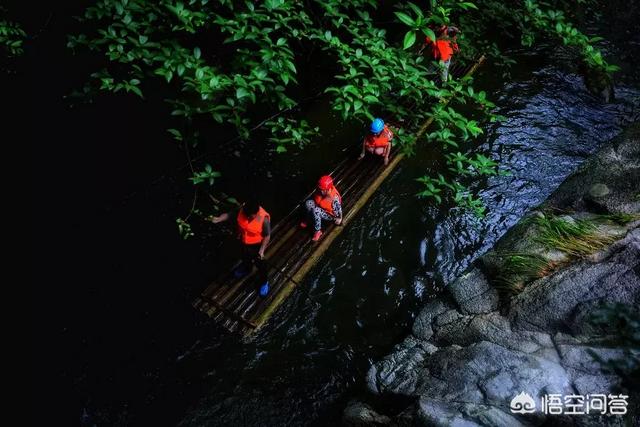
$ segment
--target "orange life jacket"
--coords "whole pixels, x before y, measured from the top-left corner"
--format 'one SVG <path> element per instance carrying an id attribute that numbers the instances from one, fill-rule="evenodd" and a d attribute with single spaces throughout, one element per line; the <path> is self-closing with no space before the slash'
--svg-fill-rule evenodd
<path id="1" fill-rule="evenodd" d="M 263 239 L 262 232 L 264 219 L 270 219 L 270 215 L 261 207 L 260 207 L 255 217 L 250 222 L 241 208 L 238 214 L 237 221 L 241 237 L 242 244 L 254 244 L 261 243 Z"/>
<path id="2" fill-rule="evenodd" d="M 458 51 L 458 47 L 456 43 L 448 39 L 437 39 L 435 43 L 428 37 L 426 39 L 426 43 L 431 46 L 432 51 L 432 55 L 435 60 L 439 60 L 446 61 L 450 59 L 455 51 Z"/>
<path id="3" fill-rule="evenodd" d="M 327 195 L 323 197 L 323 196 L 318 190 L 314 195 L 314 201 L 316 205 L 320 207 L 331 215 L 336 216 L 333 209 L 333 200 L 337 197 L 341 204 L 341 197 L 334 185 L 328 191 Z"/>
<path id="4" fill-rule="evenodd" d="M 386 147 L 389 143 L 392 138 L 393 138 L 393 134 L 389 128 L 385 124 L 383 130 L 379 135 L 369 134 L 365 139 L 365 144 L 369 147 L 373 148 Z"/>

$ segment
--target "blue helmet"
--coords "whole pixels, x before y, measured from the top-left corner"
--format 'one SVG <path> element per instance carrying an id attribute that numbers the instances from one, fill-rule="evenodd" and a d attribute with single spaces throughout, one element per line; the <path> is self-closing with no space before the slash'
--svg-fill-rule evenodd
<path id="1" fill-rule="evenodd" d="M 371 124 L 371 125 L 370 129 L 372 133 L 377 134 L 381 132 L 384 128 L 384 121 L 379 118 L 375 118 Z"/>

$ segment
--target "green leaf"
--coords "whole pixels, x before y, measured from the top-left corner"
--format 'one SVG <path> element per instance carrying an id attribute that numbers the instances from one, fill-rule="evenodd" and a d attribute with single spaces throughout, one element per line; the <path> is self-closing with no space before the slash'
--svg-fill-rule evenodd
<path id="1" fill-rule="evenodd" d="M 297 71 L 295 65 L 289 60 L 285 60 L 285 63 L 290 70 L 295 74 L 297 73 Z"/>
<path id="2" fill-rule="evenodd" d="M 176 129 L 172 129 L 174 128 L 170 129 L 167 129 L 167 131 L 173 135 L 175 139 L 180 140 L 182 140 L 182 136 L 181 132 Z"/>
<path id="3" fill-rule="evenodd" d="M 148 41 L 148 37 L 143 35 L 139 35 L 139 40 L 140 44 L 144 44 Z"/>
<path id="4" fill-rule="evenodd" d="M 239 87 L 236 91 L 236 98 L 240 99 L 244 97 L 250 96 L 250 94 L 248 90 L 243 87 Z"/>
<path id="5" fill-rule="evenodd" d="M 278 145 L 276 148 L 276 152 L 279 153 L 283 153 L 287 151 L 286 147 L 281 145 Z"/>
<path id="6" fill-rule="evenodd" d="M 429 37 L 430 40 L 435 40 L 437 39 L 435 35 L 434 31 L 428 28 L 422 28 L 422 31 L 425 36 Z"/>
<path id="7" fill-rule="evenodd" d="M 136 86 L 130 86 L 129 89 L 137 95 L 142 98 L 144 98 L 142 91 Z"/>
<path id="8" fill-rule="evenodd" d="M 415 43 L 416 39 L 416 34 L 414 31 L 410 31 L 408 32 L 407 32 L 404 38 L 403 46 L 404 50 L 409 48 Z"/>
<path id="9" fill-rule="evenodd" d="M 409 1 L 408 6 L 417 14 L 415 15 L 419 18 L 423 18 L 424 16 L 424 15 L 420 8 L 414 4 L 410 2 Z"/>
<path id="10" fill-rule="evenodd" d="M 394 12 L 394 13 L 399 20 L 403 23 L 408 26 L 413 27 L 415 26 L 415 21 L 408 15 L 402 12 Z"/>
<path id="11" fill-rule="evenodd" d="M 358 97 L 360 96 L 360 93 L 358 89 L 353 85 L 348 85 L 343 88 L 343 91 L 346 95 L 346 93 L 350 93 L 355 96 Z"/>
<path id="12" fill-rule="evenodd" d="M 193 51 L 194 56 L 197 60 L 198 59 L 201 57 L 201 51 L 199 47 L 195 47 Z"/>

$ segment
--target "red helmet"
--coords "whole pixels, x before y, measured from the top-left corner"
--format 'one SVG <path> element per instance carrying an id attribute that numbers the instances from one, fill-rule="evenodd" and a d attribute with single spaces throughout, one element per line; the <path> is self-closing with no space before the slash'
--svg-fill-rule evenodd
<path id="1" fill-rule="evenodd" d="M 318 182 L 318 188 L 321 190 L 329 190 L 333 185 L 333 180 L 330 176 L 326 175 L 320 178 Z"/>

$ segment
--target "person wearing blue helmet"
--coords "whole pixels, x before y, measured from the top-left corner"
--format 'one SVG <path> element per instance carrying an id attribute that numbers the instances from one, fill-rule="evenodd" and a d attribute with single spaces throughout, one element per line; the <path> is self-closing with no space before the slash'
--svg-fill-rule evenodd
<path id="1" fill-rule="evenodd" d="M 387 165 L 389 160 L 389 156 L 392 146 L 391 142 L 394 136 L 392 132 L 382 119 L 376 117 L 371 124 L 370 130 L 370 134 L 365 137 L 361 154 L 359 159 L 361 159 L 365 156 L 366 152 L 382 156 L 384 160 L 384 164 Z"/>

